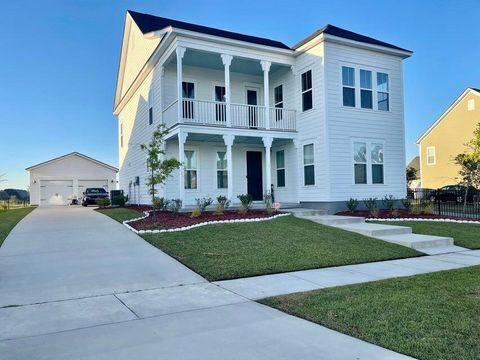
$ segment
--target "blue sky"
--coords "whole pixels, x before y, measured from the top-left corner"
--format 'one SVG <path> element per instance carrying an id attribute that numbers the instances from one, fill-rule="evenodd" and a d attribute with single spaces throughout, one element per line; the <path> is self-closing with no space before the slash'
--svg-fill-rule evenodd
<path id="1" fill-rule="evenodd" d="M 413 57 L 405 61 L 404 72 L 407 161 L 417 154 L 416 139 L 455 99 L 467 86 L 480 87 L 480 68 L 478 64 L 480 52 L 480 0 L 436 1 L 307 1 L 297 2 L 277 0 L 273 1 L 155 1 L 89 0 L 27 1 L 17 0 L 2 3 L 2 31 L 0 35 L 0 150 L 0 174 L 7 173 L 8 182 L 0 182 L 0 188 L 11 187 L 25 188 L 28 183 L 26 167 L 75 150 L 113 165 L 117 165 L 117 137 L 116 118 L 111 114 L 125 10 L 129 9 L 278 40 L 291 46 L 325 24 L 329 23 L 413 50 Z"/>

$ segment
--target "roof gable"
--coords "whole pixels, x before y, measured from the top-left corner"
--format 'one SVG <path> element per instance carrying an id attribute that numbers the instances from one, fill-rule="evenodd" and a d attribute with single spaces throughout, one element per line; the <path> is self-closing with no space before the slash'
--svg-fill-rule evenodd
<path id="1" fill-rule="evenodd" d="M 417 139 L 416 143 L 418 144 L 432 131 L 433 131 L 435 127 L 439 125 L 439 124 L 457 105 L 464 99 L 466 95 L 472 93 L 478 96 L 480 96 L 480 91 L 479 89 L 468 87 L 453 103 L 425 132 Z"/>
<path id="2" fill-rule="evenodd" d="M 38 164 L 36 164 L 31 166 L 25 169 L 28 171 L 47 165 L 63 160 L 64 160 L 70 157 L 76 156 L 94 163 L 101 166 L 105 167 L 118 173 L 118 169 L 112 166 L 92 158 L 78 152 L 74 152 L 67 154 Z"/>

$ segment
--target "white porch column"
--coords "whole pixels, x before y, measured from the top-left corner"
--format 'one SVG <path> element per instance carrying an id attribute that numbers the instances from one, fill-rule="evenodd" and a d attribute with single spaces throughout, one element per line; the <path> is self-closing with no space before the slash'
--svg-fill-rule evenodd
<path id="1" fill-rule="evenodd" d="M 233 171 L 232 152 L 232 148 L 235 137 L 234 135 L 223 135 L 223 138 L 226 146 L 227 170 L 227 197 L 232 203 L 233 199 Z"/>
<path id="2" fill-rule="evenodd" d="M 233 56 L 231 55 L 223 54 L 221 55 L 223 66 L 224 64 L 225 80 L 225 94 L 226 100 L 226 123 L 227 127 L 231 127 L 231 97 L 230 74 L 230 67 Z"/>
<path id="3" fill-rule="evenodd" d="M 270 115 L 269 106 L 270 108 L 269 101 L 270 98 L 269 93 L 269 71 L 271 66 L 271 62 L 263 60 L 261 62 L 260 61 L 264 76 L 264 95 L 265 117 L 265 125 L 267 130 L 270 129 Z"/>
<path id="4" fill-rule="evenodd" d="M 184 132 L 180 129 L 178 134 L 179 150 L 178 159 L 181 164 L 180 168 L 179 169 L 179 187 L 180 185 L 179 192 L 179 197 L 182 201 L 182 204 L 185 200 L 185 186 L 184 181 L 185 177 L 184 172 L 184 144 L 185 144 L 188 133 Z"/>
<path id="5" fill-rule="evenodd" d="M 176 62 L 177 70 L 177 94 L 178 104 L 177 102 L 178 110 L 178 122 L 181 123 L 183 122 L 183 103 L 182 99 L 183 97 L 182 84 L 183 80 L 182 65 L 182 60 L 186 49 L 182 47 L 177 47 L 176 50 L 176 58 L 177 64 Z"/>
<path id="6" fill-rule="evenodd" d="M 271 175 L 271 148 L 273 140 L 273 138 L 271 137 L 263 137 L 262 139 L 265 149 L 265 158 L 266 170 L 265 168 L 266 176 L 266 190 L 265 192 L 266 194 L 271 192 L 271 182 L 272 184 Z"/>

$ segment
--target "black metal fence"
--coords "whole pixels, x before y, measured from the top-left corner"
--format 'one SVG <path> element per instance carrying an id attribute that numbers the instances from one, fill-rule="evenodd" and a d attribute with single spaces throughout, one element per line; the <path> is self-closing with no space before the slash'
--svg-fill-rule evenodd
<path id="1" fill-rule="evenodd" d="M 407 190 L 407 200 L 405 205 L 412 213 L 427 214 L 432 214 L 449 217 L 471 219 L 480 219 L 480 191 L 473 188 L 468 188 L 461 186 L 451 186 L 438 189 L 428 189 L 420 188 Z"/>

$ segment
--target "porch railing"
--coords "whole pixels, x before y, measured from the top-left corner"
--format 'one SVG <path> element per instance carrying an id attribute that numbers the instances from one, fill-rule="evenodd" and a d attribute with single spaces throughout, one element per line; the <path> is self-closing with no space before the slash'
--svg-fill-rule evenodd
<path id="1" fill-rule="evenodd" d="M 296 115 L 295 110 L 278 108 L 266 108 L 262 106 L 232 103 L 230 106 L 230 127 L 257 129 L 271 129 L 283 131 L 296 131 Z M 227 127 L 227 104 L 222 102 L 192 99 L 182 99 L 181 113 L 178 117 L 178 103 L 177 99 L 163 110 L 163 116 L 164 122 L 167 127 L 171 127 L 177 123 L 183 123 Z"/>

